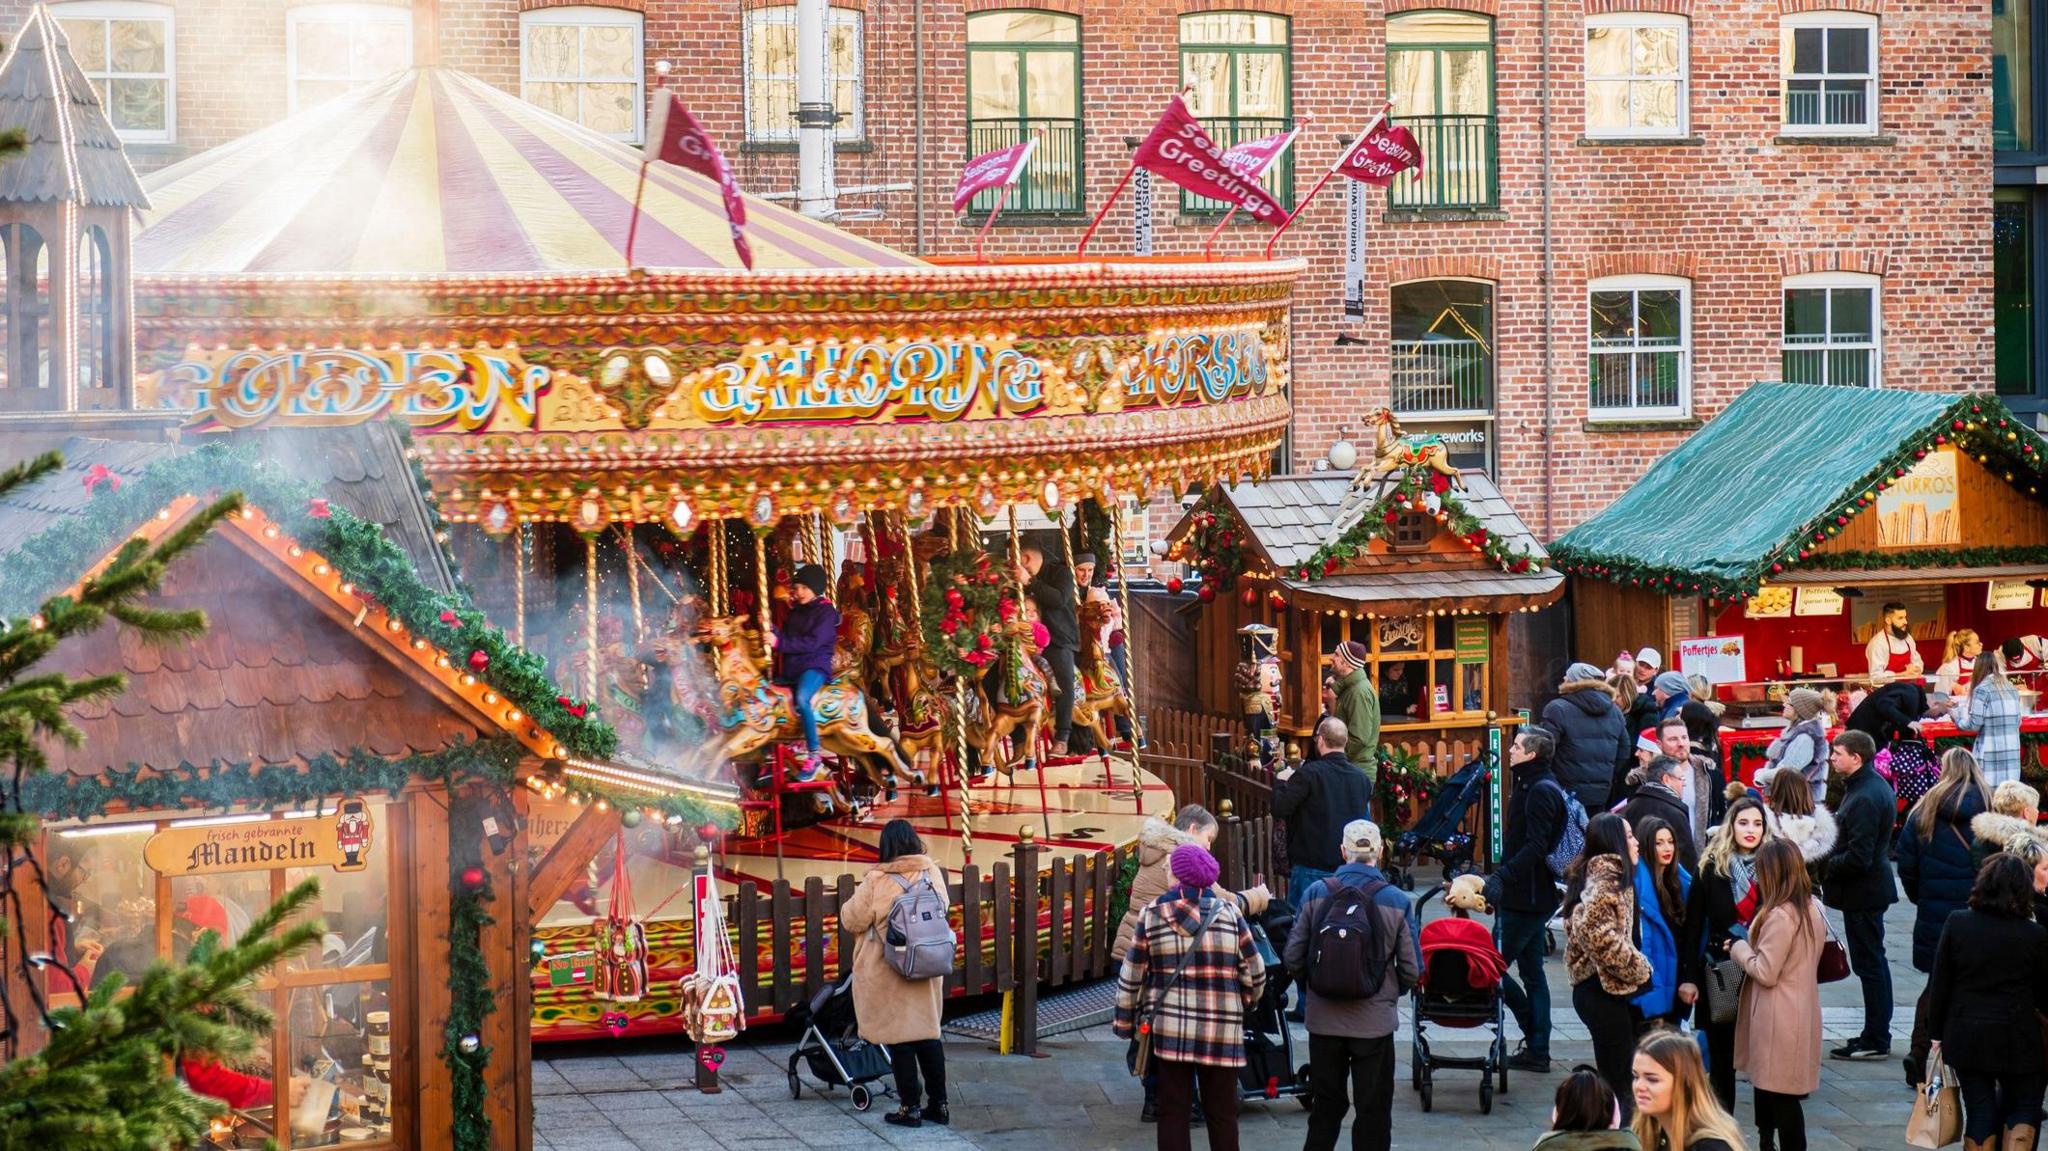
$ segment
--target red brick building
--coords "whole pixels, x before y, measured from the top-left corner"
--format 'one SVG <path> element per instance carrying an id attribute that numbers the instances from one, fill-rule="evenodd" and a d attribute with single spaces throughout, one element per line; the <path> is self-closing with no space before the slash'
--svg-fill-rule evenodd
<path id="1" fill-rule="evenodd" d="M 1959 391 L 1993 384 L 1991 13 L 1953 0 L 1197 0 L 1151 5 L 1044 0 L 1030 10 L 992 0 L 836 0 L 831 23 L 840 207 L 855 231 L 928 256 L 969 252 L 978 218 L 951 215 L 950 186 L 966 155 L 1045 129 L 1032 169 L 990 241 L 992 255 L 1067 253 L 1123 173 L 1133 143 L 1185 78 L 1220 138 L 1252 138 L 1313 117 L 1273 184 L 1284 199 L 1307 189 L 1388 94 L 1429 155 L 1423 174 L 1363 194 L 1362 275 L 1354 315 L 1346 315 L 1346 189 L 1335 181 L 1277 249 L 1309 260 L 1295 326 L 1295 467 L 1307 467 L 1370 408 L 1391 403 L 1409 428 L 1447 431 L 1466 462 L 1484 462 L 1539 536 L 1549 540 L 1587 516 L 1750 382 L 1780 378 Z M 755 1 L 623 0 L 607 6 L 512 0 L 323 4 L 252 0 L 83 0 L 53 5 L 146 172 L 222 142 L 387 70 L 437 59 L 608 131 L 636 134 L 656 61 L 674 62 L 674 84 L 724 142 L 752 191 L 794 189 L 795 6 Z M 1153 193 L 1153 251 L 1195 252 L 1217 217 L 1164 185 Z M 1112 211 L 1096 250 L 1131 251 L 1134 213 L 1129 198 Z M 1232 224 L 1222 250 L 1254 252 L 1269 230 Z M 7 0 L 0 18 L 17 21 L 26 6 Z"/>

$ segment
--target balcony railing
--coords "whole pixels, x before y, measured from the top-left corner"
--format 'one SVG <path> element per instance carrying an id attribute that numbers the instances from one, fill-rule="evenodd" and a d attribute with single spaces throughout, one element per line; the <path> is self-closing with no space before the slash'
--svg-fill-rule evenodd
<path id="1" fill-rule="evenodd" d="M 1036 149 L 1004 205 L 1004 213 L 1079 213 L 1085 210 L 1082 135 L 1079 122 L 1073 119 L 1008 117 L 997 119 L 969 119 L 968 153 L 972 157 L 1022 142 L 1035 129 L 1043 129 Z M 999 190 L 992 189 L 977 195 L 968 208 L 969 215 L 986 215 L 995 205 Z"/>
<path id="2" fill-rule="evenodd" d="M 1292 126 L 1291 119 L 1276 117 L 1208 117 L 1200 121 L 1220 149 L 1227 152 L 1232 146 L 1289 130 Z M 1280 205 L 1291 209 L 1293 205 L 1293 149 L 1289 148 L 1265 173 L 1260 183 Z M 1183 190 L 1180 197 L 1181 211 L 1185 213 L 1222 213 L 1232 206 L 1226 202 L 1200 196 Z"/>
<path id="3" fill-rule="evenodd" d="M 1492 361 L 1486 346 L 1475 340 L 1456 339 L 1396 340 L 1391 345 L 1392 404 L 1394 412 L 1404 415 L 1488 411 L 1492 408 Z"/>
<path id="4" fill-rule="evenodd" d="M 1876 355 L 1874 347 L 1794 348 L 1783 348 L 1781 355 L 1781 377 L 1784 381 L 1847 386 L 1871 386 L 1875 377 Z"/>
<path id="5" fill-rule="evenodd" d="M 1431 208 L 1490 208 L 1497 204 L 1498 119 L 1489 115 L 1402 116 L 1396 121 L 1410 130 L 1421 145 L 1424 157 L 1423 169 L 1402 174 L 1389 188 L 1389 207 L 1396 209 Z"/>

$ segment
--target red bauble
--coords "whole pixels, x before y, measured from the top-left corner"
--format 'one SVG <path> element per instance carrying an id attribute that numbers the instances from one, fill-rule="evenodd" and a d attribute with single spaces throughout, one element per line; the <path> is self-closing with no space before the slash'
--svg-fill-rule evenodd
<path id="1" fill-rule="evenodd" d="M 1243 589 L 1240 597 L 1242 605 L 1248 608 L 1255 607 L 1257 600 L 1257 593 L 1255 588 L 1248 586 Z"/>
<path id="2" fill-rule="evenodd" d="M 1846 516 L 1838 515 L 1835 521 L 1838 526 L 1846 526 L 1848 520 Z"/>
<path id="3" fill-rule="evenodd" d="M 1334 558 L 1325 559 L 1322 569 L 1322 574 L 1327 577 L 1335 573 L 1339 566 L 1338 561 Z"/>
<path id="4" fill-rule="evenodd" d="M 473 671 L 482 672 L 489 666 L 490 656 L 481 649 L 473 651 L 468 658 L 468 664 Z"/>
<path id="5" fill-rule="evenodd" d="M 1284 610 L 1287 605 L 1287 600 L 1283 594 L 1276 590 L 1269 593 L 1268 600 L 1269 604 L 1273 610 L 1278 611 Z"/>
<path id="6" fill-rule="evenodd" d="M 1782 563 L 1773 563 L 1770 569 L 1774 575 L 1782 573 L 1784 569 Z"/>
<path id="7" fill-rule="evenodd" d="M 445 625 L 453 627 L 459 625 L 459 618 L 455 612 L 451 610 L 443 610 L 439 615 L 439 620 Z"/>
<path id="8" fill-rule="evenodd" d="M 326 498 L 313 498 L 308 501 L 308 513 L 312 518 L 325 519 L 330 518 L 331 514 L 329 502 Z"/>
<path id="9" fill-rule="evenodd" d="M 956 588 L 948 588 L 945 593 L 945 601 L 947 606 L 957 610 L 963 605 L 964 598 L 961 592 Z"/>
<path id="10" fill-rule="evenodd" d="M 1205 583 L 1198 591 L 1197 595 L 1199 600 L 1204 603 L 1208 603 L 1213 602 L 1216 596 L 1216 592 L 1213 585 Z"/>
<path id="11" fill-rule="evenodd" d="M 696 828 L 699 839 L 708 842 L 716 841 L 720 833 L 720 829 L 716 824 L 707 823 Z"/>
<path id="12" fill-rule="evenodd" d="M 1184 582 L 1179 576 L 1169 577 L 1166 581 L 1166 588 L 1170 594 L 1177 595 L 1183 591 L 1184 586 Z"/>
<path id="13" fill-rule="evenodd" d="M 987 633 L 983 633 L 976 639 L 978 649 L 986 650 L 992 648 L 994 644 L 993 637 Z"/>
<path id="14" fill-rule="evenodd" d="M 460 881 L 465 890 L 474 891 L 481 889 L 485 882 L 486 876 L 484 870 L 480 867 L 473 866 L 463 870 L 460 875 Z"/>

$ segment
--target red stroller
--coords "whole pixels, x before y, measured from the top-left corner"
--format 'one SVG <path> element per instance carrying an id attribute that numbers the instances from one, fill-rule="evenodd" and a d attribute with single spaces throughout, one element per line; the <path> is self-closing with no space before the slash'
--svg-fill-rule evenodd
<path id="1" fill-rule="evenodd" d="M 1417 930 L 1422 975 L 1412 996 L 1413 1032 L 1412 1079 L 1426 1113 L 1433 1105 L 1433 1071 L 1440 1069 L 1481 1070 L 1480 1101 L 1482 1113 L 1491 1114 L 1496 1073 L 1500 1092 L 1508 1089 L 1502 981 L 1507 965 L 1489 928 L 1460 914 L 1456 917 L 1436 920 Z M 1434 1054 L 1431 1049 L 1428 1024 L 1461 1029 L 1489 1027 L 1493 1035 L 1483 1057 L 1460 1057 Z M 1424 894 L 1415 904 L 1410 926 L 1419 925 L 1423 906 L 1446 891 L 1441 887 Z"/>

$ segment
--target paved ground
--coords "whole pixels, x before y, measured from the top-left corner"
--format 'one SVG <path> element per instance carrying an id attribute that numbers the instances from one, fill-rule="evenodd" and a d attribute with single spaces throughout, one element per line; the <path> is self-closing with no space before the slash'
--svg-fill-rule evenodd
<path id="1" fill-rule="evenodd" d="M 629 1040 L 608 1048 L 540 1049 L 535 1067 L 536 1147 L 542 1151 L 671 1151 L 678 1147 L 750 1151 L 807 1147 L 852 1151 L 967 1146 L 998 1151 L 1136 1151 L 1154 1146 L 1153 1129 L 1136 1121 L 1142 1091 L 1123 1067 L 1124 1045 L 1100 1028 L 1045 1042 L 1046 1058 L 1002 1057 L 984 1043 L 951 1039 L 947 1052 L 954 1126 L 904 1131 L 880 1122 L 891 1101 L 881 1100 L 865 1115 L 854 1112 L 844 1089 L 820 1095 L 808 1077 L 802 1099 L 789 1098 L 785 1067 L 797 1035 L 778 1028 L 754 1032 L 728 1049 L 722 1095 L 696 1093 L 686 1044 Z M 1489 1116 L 1479 1114 L 1476 1072 L 1439 1071 L 1433 1112 L 1425 1114 L 1409 1083 L 1408 1026 L 1402 1025 L 1393 1144 L 1406 1151 L 1524 1151 L 1546 1124 L 1555 1083 L 1573 1062 L 1590 1061 L 1590 1044 L 1570 1007 L 1561 962 L 1551 963 L 1557 1072 L 1548 1076 L 1516 1074 Z M 1821 1089 L 1806 1104 L 1812 1151 L 1899 1148 L 1912 1097 L 1903 1085 L 1900 1059 L 1922 977 L 1909 966 L 1912 908 L 1902 902 L 1889 918 L 1888 944 L 1898 999 L 1893 1058 L 1879 1062 L 1824 1062 Z M 1305 1133 L 1305 1112 L 1292 1100 L 1246 1104 L 1242 1121 L 1245 1147 L 1294 1147 Z M 1831 1044 L 1861 1029 L 1860 985 L 1853 979 L 1823 988 L 1824 1027 Z M 1738 1117 L 1748 1124 L 1749 1090 L 1740 1086 Z M 1296 1052 L 1305 1061 L 1305 1037 Z"/>

